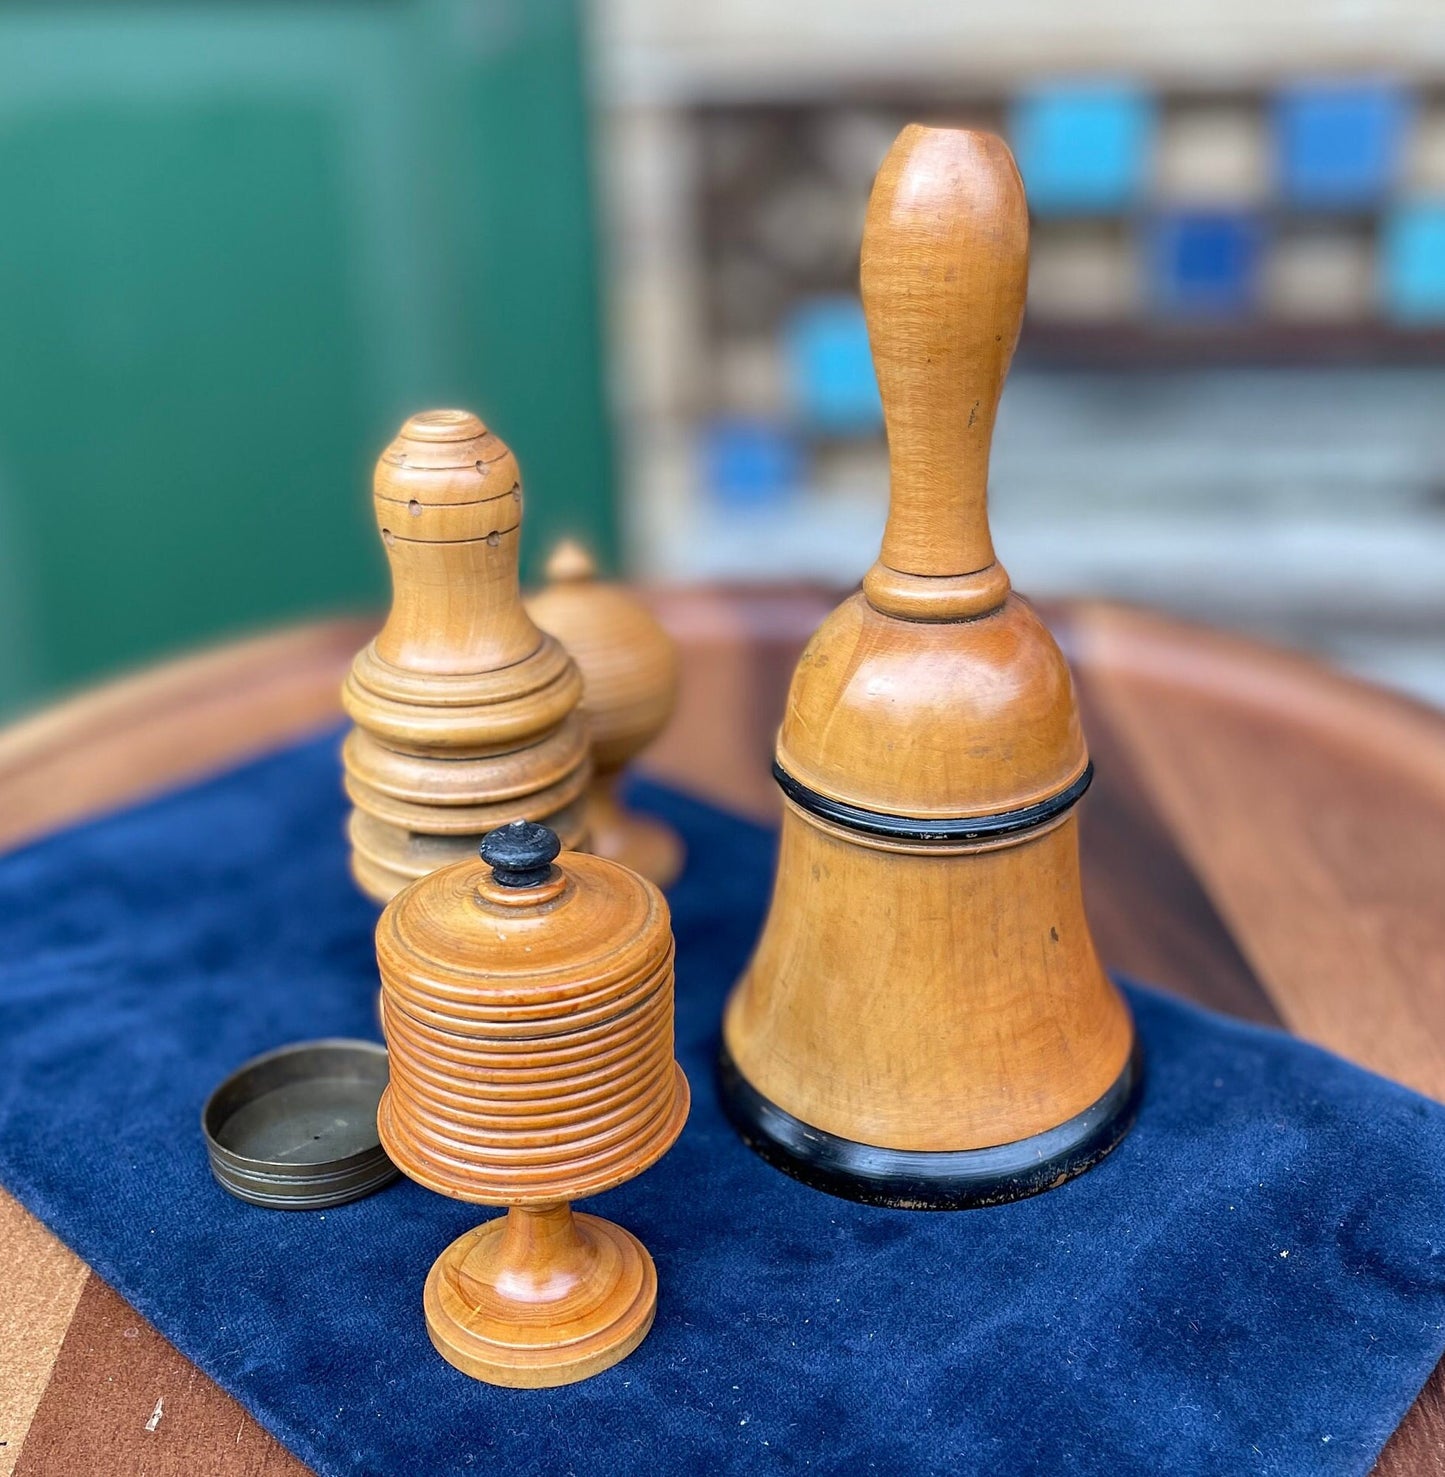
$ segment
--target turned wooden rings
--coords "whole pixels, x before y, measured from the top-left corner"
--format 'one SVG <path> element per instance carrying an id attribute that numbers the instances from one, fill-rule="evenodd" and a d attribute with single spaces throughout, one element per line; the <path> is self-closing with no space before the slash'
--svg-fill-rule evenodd
<path id="1" fill-rule="evenodd" d="M 377 1113 L 380 1136 L 397 1167 L 420 1184 L 453 1198 L 510 1208 L 507 1218 L 481 1226 L 442 1252 L 428 1280 L 424 1303 L 433 1344 L 457 1368 L 494 1384 L 538 1386 L 565 1383 L 598 1372 L 623 1357 L 646 1335 L 656 1303 L 656 1276 L 649 1255 L 631 1234 L 594 1217 L 571 1215 L 570 1200 L 609 1189 L 641 1173 L 665 1153 L 681 1130 L 690 1103 L 687 1082 L 673 1057 L 673 943 L 666 903 L 653 884 L 602 858 L 568 853 L 557 866 L 558 838 L 544 826 L 519 821 L 483 841 L 483 861 L 447 866 L 400 892 L 384 911 L 377 930 L 383 1022 L 390 1055 L 390 1081 Z"/>

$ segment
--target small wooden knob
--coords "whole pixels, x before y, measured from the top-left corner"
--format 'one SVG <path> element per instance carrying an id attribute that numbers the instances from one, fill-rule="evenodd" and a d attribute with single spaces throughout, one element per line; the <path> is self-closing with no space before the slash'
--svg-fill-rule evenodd
<path id="1" fill-rule="evenodd" d="M 1027 284 L 1028 218 L 1022 183 L 1007 145 L 993 134 L 910 125 L 897 138 L 877 175 L 864 226 L 861 263 L 862 298 L 883 405 L 890 453 L 890 506 L 880 557 L 864 579 L 864 593 L 876 610 L 910 619 L 956 619 L 997 609 L 1009 591 L 1008 578 L 994 555 L 987 519 L 987 472 L 998 401 L 1019 334 Z"/>

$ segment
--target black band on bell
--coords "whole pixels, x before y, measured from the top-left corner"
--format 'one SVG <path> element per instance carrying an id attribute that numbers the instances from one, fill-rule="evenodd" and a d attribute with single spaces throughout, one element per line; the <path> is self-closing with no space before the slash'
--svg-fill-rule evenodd
<path id="1" fill-rule="evenodd" d="M 1055 795 L 1030 806 L 980 817 L 925 819 L 890 815 L 835 801 L 801 784 L 774 760 L 773 775 L 786 796 L 804 810 L 834 824 L 864 833 L 896 840 L 951 843 L 981 841 L 1026 831 L 1052 821 L 1073 806 L 1090 786 L 1094 772 L 1092 760 L 1076 780 Z"/>
<path id="2" fill-rule="evenodd" d="M 867 1204 L 914 1210 L 954 1210 L 998 1204 L 1033 1196 L 1079 1174 L 1104 1158 L 1121 1140 L 1137 1116 L 1144 1080 L 1142 1054 L 1136 1042 L 1118 1077 L 1095 1103 L 1061 1125 L 1025 1139 L 988 1148 L 952 1151 L 909 1151 L 860 1144 L 806 1124 L 758 1092 L 742 1075 L 724 1044 L 718 1057 L 718 1082 L 723 1108 L 745 1143 L 766 1161 L 804 1184 L 837 1196 Z"/>

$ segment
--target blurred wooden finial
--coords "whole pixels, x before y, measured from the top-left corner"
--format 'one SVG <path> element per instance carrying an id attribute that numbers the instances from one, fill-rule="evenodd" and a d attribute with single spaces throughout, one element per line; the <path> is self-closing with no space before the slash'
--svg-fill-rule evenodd
<path id="1" fill-rule="evenodd" d="M 597 572 L 596 562 L 582 544 L 571 538 L 564 538 L 556 546 L 546 562 L 545 573 L 548 582 L 553 584 L 586 582 L 595 579 Z"/>
<path id="2" fill-rule="evenodd" d="M 680 840 L 668 826 L 623 806 L 616 790 L 624 767 L 661 732 L 674 710 L 678 681 L 678 661 L 674 643 L 643 603 L 623 585 L 595 579 L 595 563 L 586 550 L 574 540 L 564 540 L 546 561 L 548 584 L 529 598 L 526 608 L 539 626 L 560 641 L 576 661 L 584 681 L 583 709 L 590 729 L 594 772 L 587 813 L 591 850 L 627 866 L 663 887 L 677 875 L 683 855 Z"/>

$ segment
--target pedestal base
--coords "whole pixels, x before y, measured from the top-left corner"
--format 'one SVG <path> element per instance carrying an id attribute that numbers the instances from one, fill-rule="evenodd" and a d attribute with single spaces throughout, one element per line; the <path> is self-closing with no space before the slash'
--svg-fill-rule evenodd
<path id="1" fill-rule="evenodd" d="M 464 1373 L 490 1384 L 518 1388 L 554 1387 L 579 1381 L 617 1364 L 640 1344 L 653 1324 L 658 1282 L 650 1254 L 632 1234 L 606 1220 L 555 1206 L 541 1209 L 518 1208 L 459 1237 L 435 1262 L 425 1284 L 424 1305 L 429 1336 L 441 1356 Z"/>
<path id="2" fill-rule="evenodd" d="M 681 839 L 671 827 L 656 819 L 627 808 L 618 797 L 615 790 L 617 775 L 609 774 L 595 781 L 589 793 L 587 820 L 590 841 L 588 849 L 595 854 L 621 863 L 661 888 L 667 888 L 679 875 L 685 857 Z"/>
<path id="3" fill-rule="evenodd" d="M 406 829 L 353 807 L 346 830 L 351 844 L 350 871 L 359 888 L 377 903 L 384 904 L 405 886 L 437 869 L 462 860 L 473 860 L 487 829 L 457 834 L 430 834 Z M 581 795 L 559 811 L 537 817 L 558 833 L 565 849 L 590 850 L 586 800 Z M 508 814 L 499 816 L 497 824 L 519 817 Z"/>
<path id="4" fill-rule="evenodd" d="M 1086 1110 L 1053 1129 L 1007 1144 L 961 1151 L 911 1151 L 861 1144 L 808 1125 L 762 1095 L 743 1077 L 724 1045 L 719 1060 L 719 1085 L 723 1108 L 746 1144 L 776 1168 L 817 1189 L 863 1203 L 906 1209 L 955 1210 L 1010 1202 L 1049 1190 L 1090 1168 L 1115 1148 L 1135 1121 L 1143 1083 L 1142 1058 L 1137 1042 L 1120 1075 L 1103 1095 Z"/>

